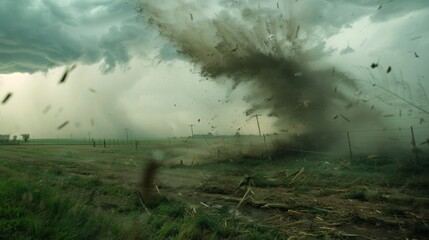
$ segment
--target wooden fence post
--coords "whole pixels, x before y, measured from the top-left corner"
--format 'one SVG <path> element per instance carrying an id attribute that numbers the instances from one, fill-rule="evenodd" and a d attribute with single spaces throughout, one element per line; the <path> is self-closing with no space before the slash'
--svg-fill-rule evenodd
<path id="1" fill-rule="evenodd" d="M 349 149 L 350 159 L 352 162 L 352 152 L 351 148 L 350 135 L 348 130 L 347 133 L 348 143 Z"/>
<path id="2" fill-rule="evenodd" d="M 417 147 L 416 148 L 416 144 L 413 128 L 412 126 L 410 127 L 411 131 L 412 139 L 411 143 L 413 147 L 412 150 L 415 153 L 416 163 L 419 164 L 419 160 L 418 155 L 419 151 Z"/>

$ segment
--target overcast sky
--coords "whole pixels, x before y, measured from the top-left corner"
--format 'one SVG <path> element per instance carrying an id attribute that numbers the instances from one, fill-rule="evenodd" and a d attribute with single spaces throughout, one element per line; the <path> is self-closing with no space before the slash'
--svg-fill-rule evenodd
<path id="1" fill-rule="evenodd" d="M 312 58 L 308 65 L 315 69 L 330 69 L 345 74 L 357 82 L 366 99 L 383 96 L 377 103 L 366 104 L 368 108 L 375 104 L 382 115 L 395 114 L 393 118 L 384 118 L 385 123 L 400 126 L 418 125 L 428 127 L 429 100 L 425 96 L 425 90 L 429 92 L 429 70 L 427 66 L 429 51 L 429 0 L 358 0 L 354 1 L 322 0 L 260 1 L 240 0 L 176 1 L 142 1 L 145 8 L 138 17 L 135 0 L 2 0 L 0 4 L 0 101 L 12 92 L 11 97 L 0 106 L 0 133 L 13 134 L 29 133 L 36 137 L 86 137 L 89 131 L 96 137 L 124 137 L 124 128 L 130 129 L 132 137 L 152 137 L 185 136 L 190 135 L 189 124 L 195 124 L 196 133 L 233 134 L 239 129 L 244 134 L 257 134 L 256 122 L 244 113 L 256 103 L 248 98 L 260 96 L 254 92 L 262 86 L 256 81 L 240 81 L 237 87 L 227 74 L 221 75 L 214 81 L 209 76 L 200 74 L 205 63 L 191 55 L 177 53 L 184 50 L 178 39 L 184 33 L 191 33 L 185 43 L 208 44 L 210 37 L 204 37 L 203 23 L 232 19 L 238 29 L 250 29 L 254 19 L 268 19 L 277 16 L 293 19 L 300 30 L 292 29 L 305 50 L 317 52 L 317 58 Z M 268 133 L 280 131 L 276 126 L 277 118 L 268 116 L 270 106 L 259 109 L 262 131 Z M 154 20 L 166 24 L 164 29 L 147 23 L 155 12 L 150 9 L 159 9 L 165 14 Z M 58 84 L 65 70 L 73 64 L 77 66 L 68 76 L 64 83 Z M 398 107 L 414 113 L 400 117 L 397 113 Z M 382 84 L 389 91 L 371 86 L 375 83 Z M 282 37 L 273 33 L 266 35 L 267 39 Z M 391 93 L 395 93 L 416 106 L 412 106 Z M 57 127 L 67 121 L 67 125 L 58 131 Z M 371 69 L 372 62 L 380 65 L 375 69 Z M 408 85 L 404 91 L 402 78 Z M 391 73 L 386 73 L 390 65 Z"/>

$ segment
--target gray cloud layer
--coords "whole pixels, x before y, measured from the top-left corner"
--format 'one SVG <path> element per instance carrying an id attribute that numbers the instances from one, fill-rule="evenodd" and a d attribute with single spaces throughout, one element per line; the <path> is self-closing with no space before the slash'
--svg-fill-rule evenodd
<path id="1" fill-rule="evenodd" d="M 27 0 L 11 1 L 0 1 L 0 62 L 0 73 L 26 72 L 30 73 L 47 70 L 54 67 L 79 62 L 90 64 L 104 61 L 101 70 L 105 73 L 113 71 L 117 66 L 127 64 L 132 56 L 131 48 L 148 40 L 148 32 L 141 23 L 137 22 L 134 14 L 134 10 L 132 6 L 122 1 L 110 0 L 82 1 L 73 1 L 68 4 L 64 2 L 49 0 Z"/>
<path id="2" fill-rule="evenodd" d="M 153 36 L 153 32 L 135 19 L 134 0 L 125 1 L 103 0 L 62 2 L 51 0 L 21 0 L 17 1 L 0 1 L 0 73 L 26 72 L 31 73 L 77 62 L 88 64 L 96 63 L 102 60 L 101 72 L 105 73 L 113 71 L 118 65 L 126 65 L 132 57 L 134 51 L 138 53 L 149 51 L 153 45 L 147 44 Z M 331 35 L 337 32 L 342 26 L 347 26 L 361 16 L 370 15 L 373 22 L 384 21 L 414 10 L 428 8 L 429 2 L 424 0 L 404 1 L 387 0 L 383 1 L 352 0 L 340 1 L 327 0 L 325 1 L 309 1 L 304 4 L 296 4 L 291 12 L 292 5 L 285 1 L 278 2 L 278 6 L 281 11 L 287 11 L 291 14 L 300 13 L 293 17 L 301 24 L 301 28 L 317 31 L 320 26 L 325 26 L 324 31 L 318 33 Z M 211 1 L 227 11 L 232 8 L 241 9 L 243 16 L 256 6 L 253 1 Z M 272 15 L 277 9 L 277 1 L 267 1 L 259 4 L 258 14 Z M 170 45 L 164 43 L 158 56 L 160 59 L 168 61 L 179 57 Z M 186 3 L 181 9 L 185 11 L 192 11 Z M 192 14 L 198 18 L 198 12 Z M 213 6 L 207 3 L 207 7 Z"/>

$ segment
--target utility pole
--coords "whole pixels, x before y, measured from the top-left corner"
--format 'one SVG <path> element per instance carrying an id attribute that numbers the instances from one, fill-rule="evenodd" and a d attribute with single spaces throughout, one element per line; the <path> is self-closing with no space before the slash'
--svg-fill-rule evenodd
<path id="1" fill-rule="evenodd" d="M 190 126 L 191 130 L 191 134 L 192 142 L 194 142 L 194 140 L 193 135 L 194 137 L 193 130 L 193 126 L 196 126 L 193 124 L 187 126 Z"/>
<path id="2" fill-rule="evenodd" d="M 348 144 L 349 148 L 350 160 L 353 161 L 352 157 L 352 153 L 351 144 L 349 131 L 347 131 Z"/>
<path id="3" fill-rule="evenodd" d="M 263 137 L 264 147 L 265 145 L 265 151 L 268 158 L 269 159 L 271 159 L 268 153 L 268 151 L 266 141 L 265 134 L 262 136 L 259 122 L 258 116 L 262 116 L 259 114 L 255 114 L 254 116 L 256 117 L 258 129 L 259 135 L 260 137 Z"/>
<path id="4" fill-rule="evenodd" d="M 126 128 L 124 129 L 126 134 L 126 140 L 128 144 L 128 129 Z"/>
<path id="5" fill-rule="evenodd" d="M 253 115 L 256 117 L 257 123 L 259 134 L 260 137 L 261 135 L 260 124 L 259 123 L 258 116 L 262 116 L 258 114 L 255 114 L 257 115 Z"/>

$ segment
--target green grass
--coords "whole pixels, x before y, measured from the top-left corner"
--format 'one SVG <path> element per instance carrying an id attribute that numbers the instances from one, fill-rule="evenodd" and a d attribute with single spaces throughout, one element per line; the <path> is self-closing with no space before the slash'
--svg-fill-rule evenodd
<path id="1" fill-rule="evenodd" d="M 286 238 L 286 236 L 277 230 L 250 224 L 242 224 L 237 228 L 237 221 L 224 209 L 217 213 L 205 212 L 200 209 L 194 211 L 185 203 L 157 195 L 148 206 L 152 215 L 146 214 L 140 206 L 136 198 L 129 198 L 134 195 L 129 191 L 117 186 L 106 184 L 96 177 L 65 176 L 62 189 L 59 185 L 36 182 L 26 178 L 18 179 L 2 176 L 0 180 L 0 239 L 117 239 L 135 237 L 139 239 L 276 239 Z M 115 195 L 120 195 L 128 199 L 128 210 L 123 207 L 106 210 L 102 210 L 93 203 L 88 203 L 88 193 L 95 190 L 99 194 L 105 195 L 111 198 Z M 67 190 L 70 187 L 82 190 L 76 191 Z M 69 186 L 65 190 L 63 186 Z"/>
<path id="2" fill-rule="evenodd" d="M 96 211 L 87 207 L 78 199 L 74 199 L 59 195 L 43 186 L 20 180 L 7 180 L 3 179 L 0 183 L 0 238 L 9 239 L 84 239 L 105 238 L 112 239 L 120 237 L 122 229 L 120 223 L 113 220 L 106 214 L 100 214 Z"/>
<path id="3" fill-rule="evenodd" d="M 132 151 L 128 149 L 77 147 L 73 148 L 61 147 L 52 148 L 51 152 L 45 150 L 45 146 L 20 146 L 7 148 L 0 162 L 0 239 L 182 239 L 287 239 L 289 235 L 275 229 L 262 226 L 256 223 L 246 223 L 230 214 L 227 207 L 220 209 L 193 208 L 187 203 L 157 195 L 148 206 L 152 215 L 147 214 L 140 205 L 134 192 L 135 186 L 133 177 L 140 173 L 144 157 L 151 155 L 150 151 Z M 424 208 L 429 206 L 426 196 L 429 196 L 428 165 L 411 165 L 407 161 L 399 162 L 389 158 L 369 159 L 365 156 L 356 156 L 355 160 L 345 165 L 336 158 L 291 156 L 284 159 L 273 160 L 250 158 L 229 162 L 210 163 L 191 166 L 184 166 L 179 169 L 162 169 L 180 176 L 199 172 L 207 182 L 199 187 L 197 191 L 228 194 L 234 194 L 236 186 L 246 175 L 254 177 L 253 182 L 256 187 L 269 188 L 283 187 L 298 195 L 313 194 L 315 189 L 319 192 L 319 197 L 335 195 L 338 189 L 342 190 L 339 196 L 345 199 L 354 199 L 371 203 L 383 202 L 386 206 L 385 215 L 390 216 L 403 214 L 402 207 Z M 380 189 L 395 187 L 401 192 L 411 192 L 416 198 L 385 198 Z M 289 175 L 305 167 L 301 177 L 292 184 L 286 181 L 273 180 L 280 171 L 286 170 Z M 138 166 L 129 163 L 130 157 Z M 172 151 L 171 155 L 180 154 Z M 161 192 L 169 190 L 161 188 Z"/>
<path id="4" fill-rule="evenodd" d="M 186 205 L 180 202 L 163 198 L 158 198 L 152 206 L 152 215 L 142 220 L 143 228 L 139 235 L 141 239 L 178 239 L 182 240 L 193 239 L 288 239 L 285 234 L 277 230 L 250 224 L 243 224 L 238 227 L 235 223 L 240 220 L 234 220 L 233 217 L 226 212 L 215 214 L 211 214 L 198 210 L 194 212 Z"/>

